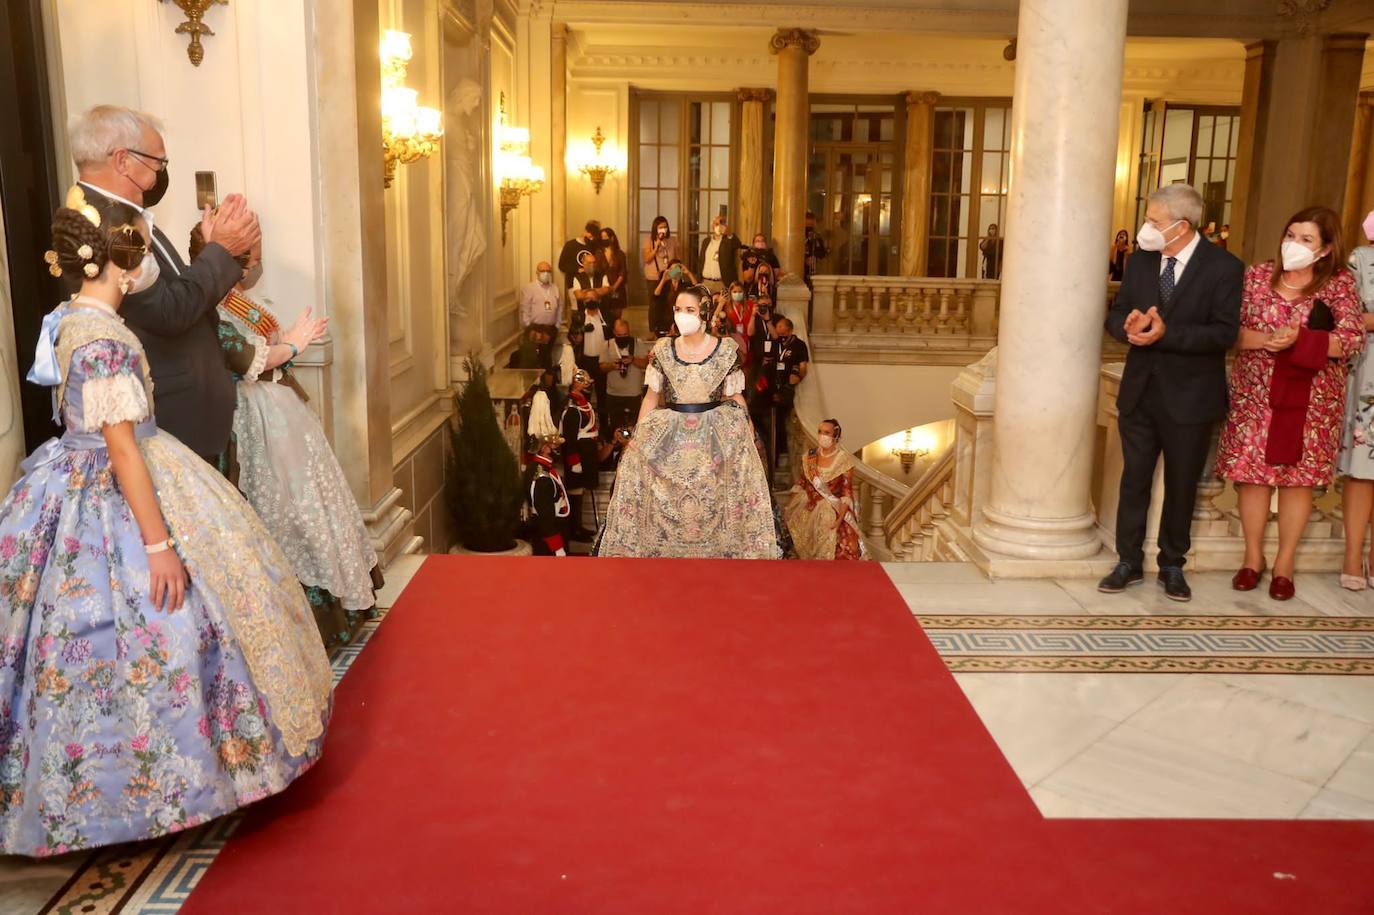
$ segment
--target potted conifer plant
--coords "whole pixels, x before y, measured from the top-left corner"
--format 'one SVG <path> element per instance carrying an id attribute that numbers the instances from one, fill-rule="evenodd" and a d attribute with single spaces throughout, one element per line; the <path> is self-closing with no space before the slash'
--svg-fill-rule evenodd
<path id="1" fill-rule="evenodd" d="M 458 400 L 458 426 L 452 437 L 453 453 L 451 465 L 450 506 L 459 545 L 451 551 L 457 553 L 528 555 L 531 551 L 529 544 L 517 539 L 523 496 L 520 469 L 498 423 L 487 381 L 487 371 L 478 359 L 470 354 L 465 361 L 468 379 L 462 386 Z"/>

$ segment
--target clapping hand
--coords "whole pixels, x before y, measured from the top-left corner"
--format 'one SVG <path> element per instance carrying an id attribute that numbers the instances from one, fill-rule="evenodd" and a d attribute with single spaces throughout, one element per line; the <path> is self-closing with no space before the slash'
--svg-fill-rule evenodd
<path id="1" fill-rule="evenodd" d="M 249 210 L 245 198 L 239 194 L 232 194 L 215 210 L 206 207 L 202 215 L 202 234 L 207 244 L 214 242 L 225 248 L 231 256 L 238 257 L 251 251 L 262 237 L 257 215 Z"/>
<path id="2" fill-rule="evenodd" d="M 1143 316 L 1136 310 L 1128 317 L 1126 325 L 1128 342 L 1136 346 L 1149 346 L 1156 342 L 1165 334 L 1165 325 L 1156 307 L 1152 306 Z M 1132 315 L 1136 318 L 1132 327 Z"/>
<path id="3" fill-rule="evenodd" d="M 282 335 L 281 342 L 290 345 L 294 345 L 298 353 L 303 351 L 312 343 L 324 336 L 327 329 L 328 317 L 315 318 L 311 308 L 307 307 L 291 328 Z"/>
<path id="4" fill-rule="evenodd" d="M 1300 321 L 1295 317 L 1291 324 L 1283 326 L 1271 333 L 1268 340 L 1261 345 L 1263 349 L 1272 353 L 1280 352 L 1293 346 L 1297 339 L 1300 327 Z"/>

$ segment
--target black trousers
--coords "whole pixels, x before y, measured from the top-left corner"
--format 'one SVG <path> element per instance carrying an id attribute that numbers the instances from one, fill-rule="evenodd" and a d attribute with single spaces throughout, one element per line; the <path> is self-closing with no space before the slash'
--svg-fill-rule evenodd
<path id="1" fill-rule="evenodd" d="M 1120 559 L 1136 568 L 1143 566 L 1145 533 L 1155 468 L 1161 453 L 1164 461 L 1164 487 L 1157 560 L 1160 567 L 1182 567 L 1191 545 L 1191 526 L 1199 480 L 1208 456 L 1213 423 L 1187 424 L 1171 420 L 1159 385 L 1151 383 L 1147 387 L 1135 409 L 1118 417 L 1123 457 L 1123 465 L 1116 528 L 1116 546 Z"/>

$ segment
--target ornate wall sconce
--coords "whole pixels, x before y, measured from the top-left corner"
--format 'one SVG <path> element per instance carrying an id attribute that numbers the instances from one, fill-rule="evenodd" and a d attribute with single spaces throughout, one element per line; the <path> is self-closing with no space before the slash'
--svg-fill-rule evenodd
<path id="1" fill-rule="evenodd" d="M 621 171 L 623 167 L 618 156 L 614 155 L 608 156 L 603 155 L 603 149 L 606 139 L 599 125 L 590 140 L 592 149 L 584 151 L 580 161 L 575 163 L 576 170 L 590 179 L 597 195 L 599 195 L 607 178 Z"/>
<path id="2" fill-rule="evenodd" d="M 383 33 L 381 45 L 382 99 L 382 125 L 385 169 L 384 186 L 388 188 L 393 184 L 399 164 L 411 164 L 433 155 L 443 134 L 442 111 L 418 105 L 418 92 L 404 86 L 409 63 L 413 56 L 410 36 L 403 32 L 388 30 Z"/>
<path id="3" fill-rule="evenodd" d="M 216 34 L 202 21 L 205 14 L 212 5 L 217 4 L 227 5 L 228 0 L 172 0 L 175 4 L 187 16 L 186 20 L 175 28 L 175 34 L 186 34 L 190 36 L 190 42 L 187 53 L 192 64 L 198 67 L 204 59 L 204 48 L 201 42 L 201 36 L 212 36 Z"/>
<path id="4" fill-rule="evenodd" d="M 913 442 L 913 429 L 907 429 L 904 434 L 901 446 L 892 449 L 894 454 L 899 458 L 904 474 L 909 474 L 918 459 L 923 459 L 932 453 L 925 436 L 923 434 L 919 442 Z"/>
<path id="5" fill-rule="evenodd" d="M 500 119 L 497 135 L 497 149 L 495 157 L 495 172 L 499 180 L 499 196 L 503 247 L 507 239 L 507 226 L 509 213 L 519 206 L 521 198 L 538 192 L 544 187 L 545 175 L 543 168 L 533 164 L 529 154 L 529 131 L 525 128 L 507 126 L 504 93 L 500 93 Z"/>

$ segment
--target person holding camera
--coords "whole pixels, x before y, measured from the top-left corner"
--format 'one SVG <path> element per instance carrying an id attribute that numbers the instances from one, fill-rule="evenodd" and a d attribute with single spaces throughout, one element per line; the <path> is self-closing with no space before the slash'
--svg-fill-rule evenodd
<path id="1" fill-rule="evenodd" d="M 641 259 L 648 290 L 653 296 L 660 280 L 667 271 L 672 262 L 681 258 L 678 240 L 672 236 L 667 218 L 659 214 L 653 221 L 650 232 L 642 247 Z"/>
<path id="2" fill-rule="evenodd" d="M 643 392 L 645 372 L 651 349 L 647 342 L 634 337 L 626 320 L 621 319 L 614 321 L 614 335 L 607 345 L 606 354 L 599 365 L 606 380 L 606 394 L 603 414 L 609 429 L 616 431 L 632 426 L 638 411 Z"/>

